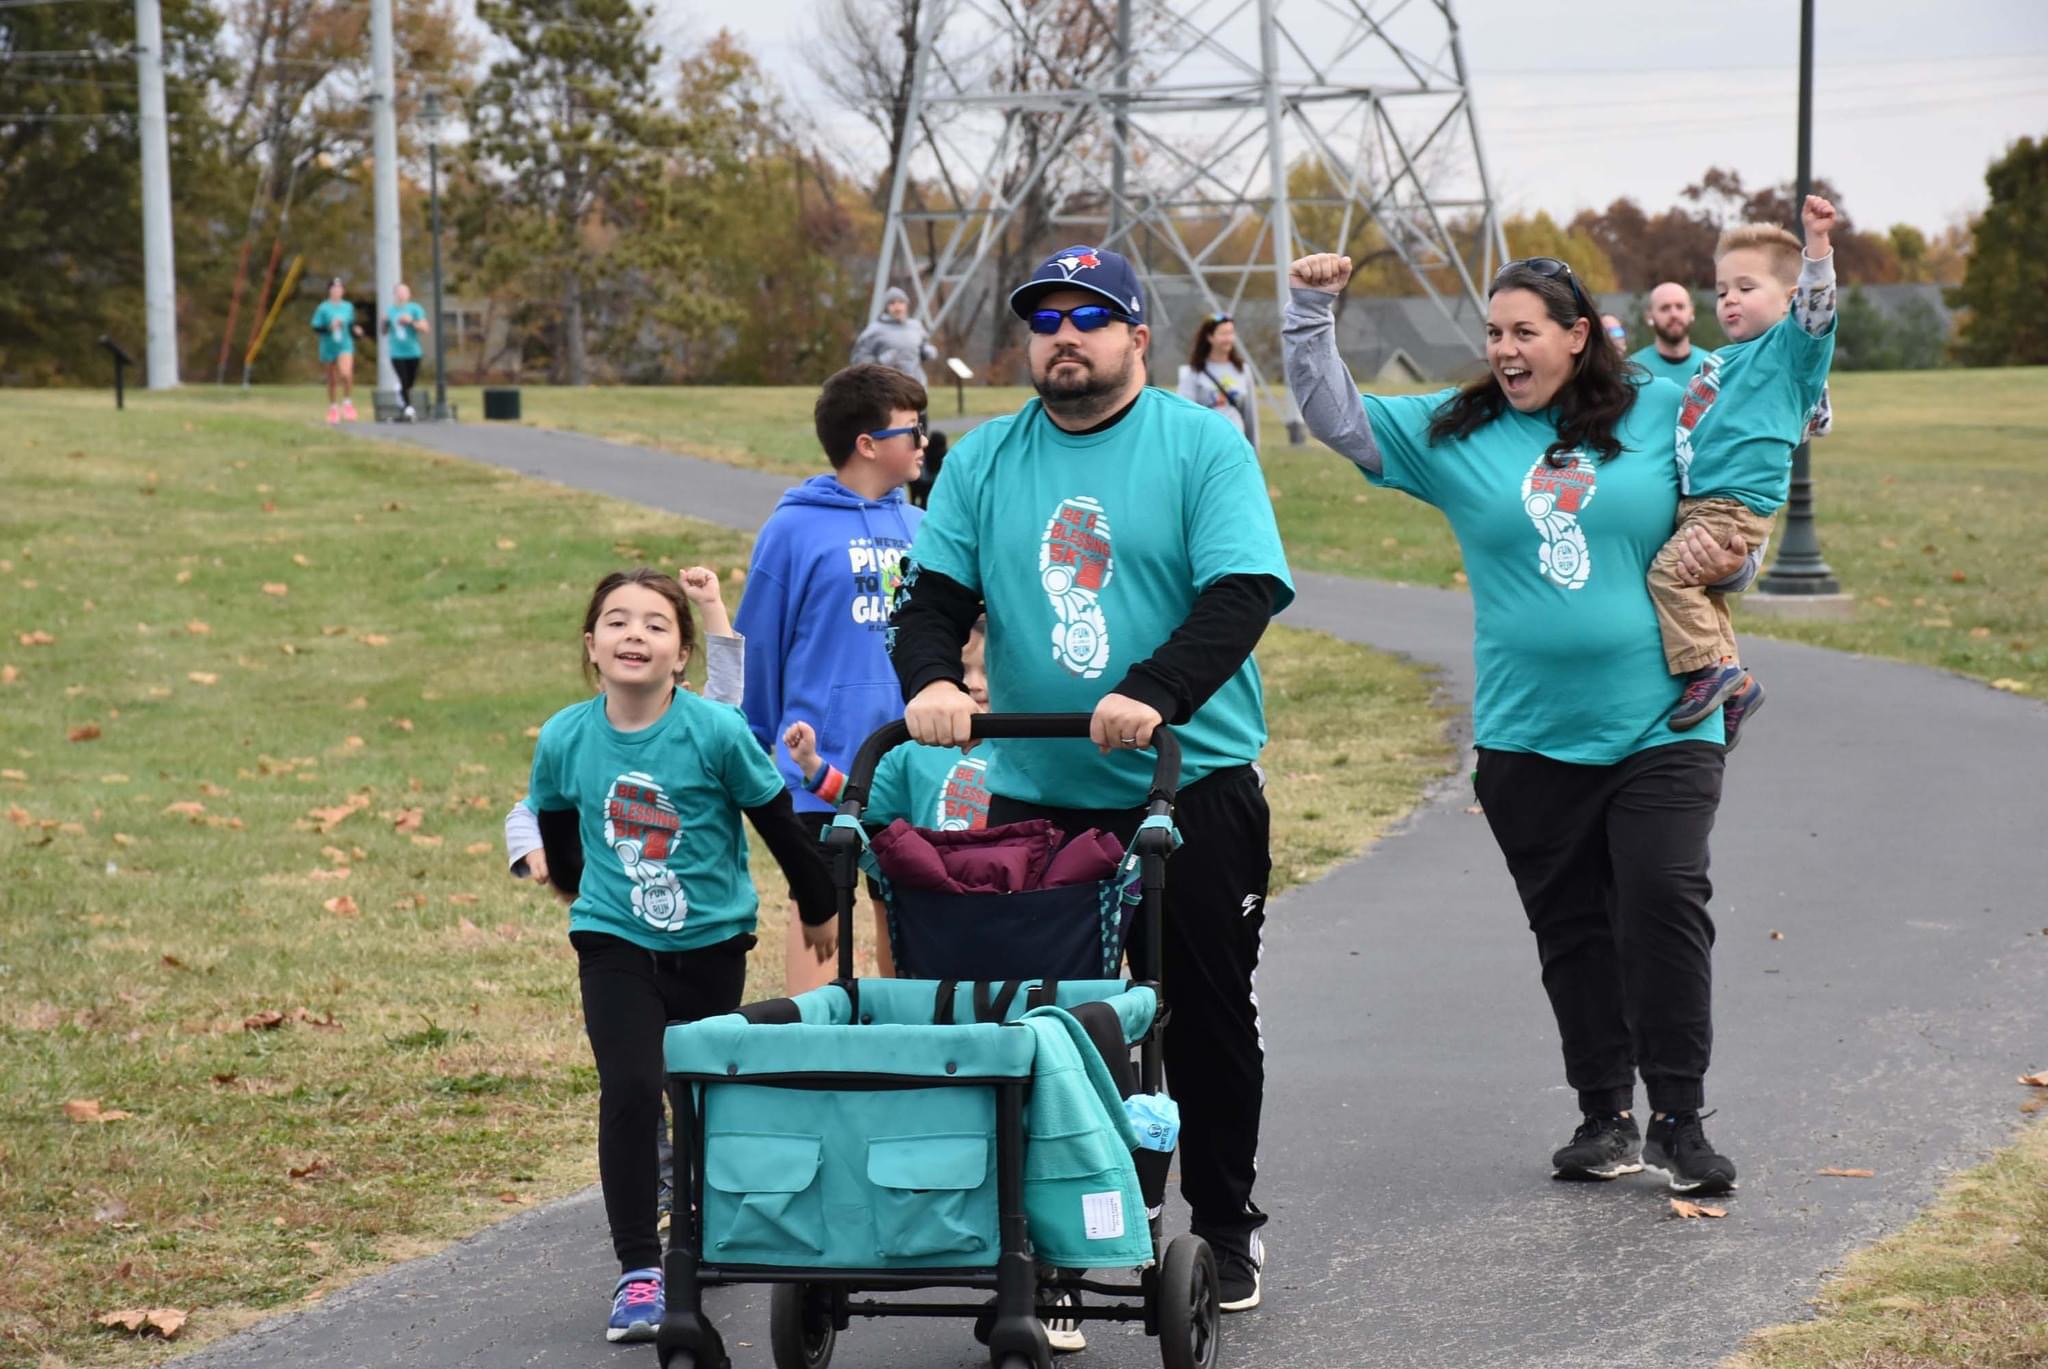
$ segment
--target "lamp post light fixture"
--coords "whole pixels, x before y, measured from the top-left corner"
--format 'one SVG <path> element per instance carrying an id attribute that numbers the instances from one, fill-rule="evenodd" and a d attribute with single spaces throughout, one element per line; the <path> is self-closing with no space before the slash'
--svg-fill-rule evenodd
<path id="1" fill-rule="evenodd" d="M 435 395 L 431 418 L 437 421 L 446 421 L 451 417 L 447 403 L 445 375 L 445 315 L 443 311 L 443 284 L 438 173 L 438 143 L 444 116 L 437 91 L 428 90 L 422 106 L 421 117 L 427 131 L 430 174 L 430 210 L 432 257 L 433 338 L 435 370 Z"/>

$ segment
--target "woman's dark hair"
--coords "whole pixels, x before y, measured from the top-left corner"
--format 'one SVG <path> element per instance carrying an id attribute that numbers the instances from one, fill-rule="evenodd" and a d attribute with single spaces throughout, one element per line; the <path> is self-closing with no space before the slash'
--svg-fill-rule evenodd
<path id="1" fill-rule="evenodd" d="M 1554 466 L 1565 452 L 1592 450 L 1603 461 L 1619 455 L 1622 447 L 1615 430 L 1636 402 L 1639 366 L 1623 358 L 1608 342 L 1598 327 L 1598 319 L 1566 276 L 1546 276 L 1513 263 L 1498 274 L 1488 292 L 1489 299 L 1506 289 L 1528 290 L 1540 297 L 1551 320 L 1566 330 L 1583 317 L 1590 325 L 1588 340 L 1575 359 L 1573 370 L 1553 401 L 1557 411 L 1557 438 L 1544 453 Z M 1427 433 L 1431 444 L 1465 436 L 1493 421 L 1510 405 L 1496 378 L 1490 373 L 1470 383 L 1435 411 Z"/>
<path id="2" fill-rule="evenodd" d="M 1232 317 L 1225 314 L 1213 314 L 1204 318 L 1194 337 L 1190 353 L 1189 368 L 1198 371 L 1210 360 L 1211 340 L 1216 330 L 1225 323 L 1233 323 Z M 1241 369 L 1247 365 L 1242 349 L 1233 344 L 1230 360 Z"/>
<path id="3" fill-rule="evenodd" d="M 668 601 L 674 610 L 680 651 L 684 660 L 695 651 L 694 626 L 687 599 L 681 586 L 672 576 L 652 568 L 643 566 L 626 571 L 617 571 L 607 575 L 598 583 L 587 606 L 583 627 L 584 636 L 594 633 L 608 598 L 620 588 L 635 585 L 650 589 Z M 583 654 L 583 672 L 587 683 L 596 684 L 597 673 L 585 650 Z"/>

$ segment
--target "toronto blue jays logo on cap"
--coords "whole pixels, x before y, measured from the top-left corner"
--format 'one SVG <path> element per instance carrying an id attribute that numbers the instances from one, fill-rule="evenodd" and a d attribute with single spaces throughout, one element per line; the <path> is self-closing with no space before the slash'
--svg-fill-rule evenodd
<path id="1" fill-rule="evenodd" d="M 1067 247 L 1046 257 L 1028 280 L 1013 291 L 1009 301 L 1012 312 L 1021 318 L 1028 316 L 1043 295 L 1062 288 L 1080 289 L 1096 295 L 1133 321 L 1143 318 L 1142 294 L 1133 265 L 1118 252 L 1083 244 Z"/>

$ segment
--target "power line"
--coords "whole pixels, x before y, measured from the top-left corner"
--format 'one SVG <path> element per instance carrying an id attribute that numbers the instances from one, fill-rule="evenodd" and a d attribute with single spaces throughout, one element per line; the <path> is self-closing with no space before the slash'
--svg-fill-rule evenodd
<path id="1" fill-rule="evenodd" d="M 77 3 L 99 3 L 104 4 L 119 3 L 119 0 L 0 0 L 0 11 L 55 5 Z"/>

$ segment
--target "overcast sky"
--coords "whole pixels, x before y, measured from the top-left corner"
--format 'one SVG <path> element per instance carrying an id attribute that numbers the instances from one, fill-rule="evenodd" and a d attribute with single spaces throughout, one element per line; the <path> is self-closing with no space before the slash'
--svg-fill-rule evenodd
<path id="1" fill-rule="evenodd" d="M 1626 194 L 1653 208 L 1667 205 L 1710 164 L 1734 166 L 1752 186 L 1789 180 L 1794 172 L 1799 8 L 1794 0 L 1724 0 L 1680 6 L 1628 0 L 1457 0 L 1495 194 L 1507 213 L 1545 208 L 1561 218 Z M 2048 136 L 2048 0 L 1817 0 L 1814 170 L 1835 183 L 1860 227 L 1908 221 L 1932 230 L 1984 206 L 1984 167 L 2020 135 Z M 841 153 L 879 160 L 879 150 L 855 117 L 834 109 L 816 85 L 807 39 L 815 32 L 818 0 L 749 0 L 726 11 L 726 20 Z M 707 36 L 716 23 L 684 0 L 657 0 L 669 44 Z M 1317 0 L 1280 0 L 1283 16 L 1313 9 Z"/>

